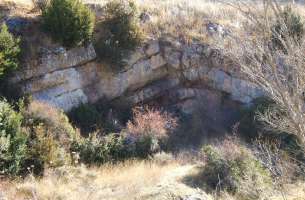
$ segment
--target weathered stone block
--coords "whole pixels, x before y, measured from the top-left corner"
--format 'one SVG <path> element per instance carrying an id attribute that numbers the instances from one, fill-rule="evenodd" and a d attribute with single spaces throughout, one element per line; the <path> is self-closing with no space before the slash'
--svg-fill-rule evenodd
<path id="1" fill-rule="evenodd" d="M 142 48 L 139 48 L 134 51 L 128 53 L 130 54 L 123 59 L 123 63 L 129 67 L 136 63 L 137 62 L 141 59 L 145 58 L 145 54 Z"/>
<path id="2" fill-rule="evenodd" d="M 165 65 L 166 65 L 166 63 L 162 56 L 159 54 L 156 55 L 151 57 L 150 62 L 151 68 L 153 69 L 157 69 Z"/>
<path id="3" fill-rule="evenodd" d="M 151 41 L 147 44 L 147 45 L 145 49 L 145 52 L 147 56 L 151 56 L 156 54 L 160 52 L 160 48 L 159 41 L 155 40 Z"/>
<path id="4" fill-rule="evenodd" d="M 173 50 L 170 48 L 166 48 L 164 53 L 164 57 L 169 66 L 170 66 L 176 69 L 180 69 L 181 67 L 180 56 L 181 58 L 181 53 L 177 51 Z"/>
<path id="5" fill-rule="evenodd" d="M 86 103 L 88 102 L 88 98 L 87 97 L 84 93 L 82 89 L 78 89 L 76 90 L 70 91 L 66 93 L 62 94 L 58 96 L 50 96 L 50 93 L 46 92 L 41 92 L 35 93 L 33 94 L 33 98 L 36 99 L 40 101 L 46 102 L 56 107 L 63 109 L 64 111 L 68 111 L 82 103 Z"/>
<path id="6" fill-rule="evenodd" d="M 64 69 L 81 65 L 89 62 L 95 59 L 96 57 L 96 53 L 94 49 L 93 45 L 90 45 L 86 47 L 80 47 L 69 50 L 62 54 L 52 53 L 47 53 L 43 54 L 40 60 L 40 64 L 37 66 L 28 66 L 24 69 L 23 69 L 19 72 L 17 72 L 15 76 L 12 80 L 12 82 L 17 82 L 35 77 L 41 76 L 46 74 L 52 72 L 62 69 Z"/>

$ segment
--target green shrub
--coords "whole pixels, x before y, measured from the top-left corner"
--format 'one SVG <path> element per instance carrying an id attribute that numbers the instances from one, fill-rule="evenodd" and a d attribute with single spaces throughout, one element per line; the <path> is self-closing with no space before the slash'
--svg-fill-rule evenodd
<path id="1" fill-rule="evenodd" d="M 79 106 L 74 108 L 70 111 L 69 116 L 72 122 L 78 126 L 80 126 L 79 127 L 83 133 L 86 133 L 94 131 L 97 129 L 101 129 L 102 127 L 101 120 L 102 122 L 103 116 L 103 112 L 100 112 L 94 105 L 90 104 L 82 104 Z"/>
<path id="2" fill-rule="evenodd" d="M 219 146 L 211 146 L 211 145 L 203 147 L 203 151 L 206 157 L 206 163 L 202 171 L 201 177 L 203 180 L 206 186 L 212 190 L 216 189 L 218 190 L 224 190 L 234 194 L 237 196 L 243 197 L 243 199 L 258 199 L 260 196 L 260 192 L 270 189 L 272 181 L 269 171 L 263 167 L 259 161 L 253 154 L 250 150 L 231 140 L 226 140 Z"/>
<path id="3" fill-rule="evenodd" d="M 55 108 L 43 102 L 33 101 L 25 108 L 20 109 L 24 117 L 23 126 L 26 127 L 30 139 L 27 144 L 29 149 L 27 158 L 26 162 L 26 166 L 33 166 L 32 170 L 36 174 L 42 174 L 43 170 L 47 167 L 57 167 L 71 162 L 70 153 L 70 149 L 73 141 L 78 139 L 79 135 L 69 122 L 68 118 L 62 111 Z"/>
<path id="4" fill-rule="evenodd" d="M 92 104 L 82 104 L 74 108 L 70 111 L 68 115 L 73 124 L 79 128 L 80 128 L 83 135 L 87 135 L 89 133 L 96 131 L 102 131 L 106 133 L 120 132 L 126 122 L 131 118 L 131 110 L 129 105 L 126 105 L 120 102 L 113 103 L 106 102 L 102 100 Z"/>
<path id="5" fill-rule="evenodd" d="M 122 134 L 111 134 L 105 137 L 98 137 L 97 134 L 93 134 L 86 138 L 82 138 L 75 142 L 71 150 L 79 155 L 80 162 L 91 165 L 93 164 L 98 165 L 102 164 L 106 162 L 113 162 L 123 160 L 132 157 L 134 153 L 132 148 L 129 148 L 126 138 L 126 135 Z"/>
<path id="6" fill-rule="evenodd" d="M 30 127 L 34 127 L 43 125 L 43 127 L 51 132 L 54 138 L 55 139 L 60 142 L 61 146 L 65 147 L 68 150 L 72 141 L 79 137 L 76 131 L 70 123 L 68 118 L 64 112 L 52 106 L 42 102 L 37 101 L 33 101 L 28 105 L 26 109 L 22 110 L 22 114 L 23 114 L 25 119 L 24 122 L 25 126 Z"/>
<path id="7" fill-rule="evenodd" d="M 79 0 L 51 0 L 49 4 L 43 11 L 42 17 L 43 21 L 43 29 L 51 35 L 53 39 L 60 42 L 67 47 L 71 47 L 84 44 L 91 40 L 95 22 L 95 18 L 92 12 Z"/>
<path id="8" fill-rule="evenodd" d="M 159 150 L 159 142 L 155 138 L 145 135 L 147 136 L 138 137 L 136 141 L 135 142 L 135 155 L 140 158 L 146 158 L 150 156 L 158 150 Z"/>
<path id="9" fill-rule="evenodd" d="M 105 9 L 105 20 L 101 24 L 102 32 L 96 42 L 96 49 L 98 54 L 100 58 L 105 59 L 111 62 L 116 64 L 120 64 L 125 51 L 134 49 L 141 42 L 142 38 L 142 33 L 139 24 L 137 13 L 137 7 L 133 1 L 118 0 L 114 0 L 106 4 Z"/>
<path id="10" fill-rule="evenodd" d="M 20 85 L 16 84 L 11 84 L 9 81 L 9 77 L 3 77 L 3 79 L 0 78 L 0 97 L 4 97 L 5 98 L 10 102 L 16 102 L 21 98 L 22 98 L 24 94 L 23 93 L 21 88 Z"/>
<path id="11" fill-rule="evenodd" d="M 90 165 L 99 165 L 108 162 L 113 162 L 122 161 L 131 158 L 137 158 L 144 159 L 150 157 L 154 152 L 154 147 L 158 145 L 155 139 L 149 136 L 145 136 L 136 138 L 127 134 L 123 132 L 119 134 L 110 134 L 106 136 L 99 136 L 95 133 L 90 135 L 87 139 L 83 137 L 78 140 L 74 141 L 71 150 L 73 154 L 77 154 L 80 162 Z"/>
<path id="12" fill-rule="evenodd" d="M 240 124 L 239 127 L 239 131 L 246 140 L 250 142 L 260 137 L 259 133 L 267 132 L 263 130 L 266 128 L 265 127 L 263 123 L 259 120 L 258 115 L 261 113 L 263 113 L 269 109 L 273 108 L 275 107 L 275 103 L 271 100 L 266 98 L 258 98 L 254 100 L 252 105 L 244 108 L 240 110 L 241 116 Z"/>
<path id="13" fill-rule="evenodd" d="M 12 107 L 5 101 L 1 101 L 0 104 L 0 167 L 3 172 L 8 175 L 25 175 L 30 172 L 34 172 L 36 174 L 42 174 L 45 167 L 55 167 L 63 165 L 69 161 L 69 156 L 67 149 L 71 147 L 67 144 L 72 142 L 72 138 L 67 139 L 66 136 L 74 134 L 70 128 L 66 126 L 63 120 L 55 122 L 53 120 L 58 119 L 58 114 L 43 104 L 35 103 L 30 104 L 28 108 L 24 108 L 20 102 L 19 109 L 21 112 L 14 111 Z"/>
<path id="14" fill-rule="evenodd" d="M 204 168 L 203 175 L 205 183 L 212 189 L 213 187 L 213 189 L 217 188 L 220 180 L 221 179 L 223 187 L 231 191 L 236 189 L 236 186 L 232 179 L 231 181 L 229 165 L 226 160 L 215 150 L 213 146 L 207 146 L 203 148 L 203 152 L 205 153 L 206 159 L 206 164 Z"/>
<path id="15" fill-rule="evenodd" d="M 303 38 L 304 32 L 304 23 L 300 15 L 293 11 L 292 7 L 287 6 L 284 10 L 281 15 L 281 19 L 278 19 L 275 24 L 272 28 L 272 41 L 274 46 L 279 49 L 284 49 L 284 45 L 282 41 L 281 40 L 285 41 L 289 38 L 291 38 L 295 40 L 295 42 L 301 42 L 299 41 Z"/>
<path id="16" fill-rule="evenodd" d="M 28 136 L 24 133 L 21 127 L 22 121 L 22 115 L 19 113 L 13 110 L 12 106 L 8 104 L 5 100 L 1 100 L 0 103 L 0 169 L 4 174 L 17 175 L 22 171 L 22 167 L 25 161 L 27 154 L 27 148 L 26 144 Z"/>
<path id="17" fill-rule="evenodd" d="M 280 145 L 279 148 L 288 154 L 293 158 L 301 162 L 305 160 L 304 152 L 301 144 L 297 137 L 288 133 L 282 132 L 284 131 L 274 130 L 270 125 L 265 123 L 260 120 L 261 116 L 270 116 L 269 111 L 277 114 L 274 116 L 280 116 L 285 114 L 273 101 L 265 98 L 259 98 L 254 101 L 252 106 L 246 108 L 241 111 L 242 115 L 240 122 L 239 128 L 239 132 L 242 136 L 245 139 L 249 142 L 256 141 L 257 139 L 267 141 L 271 140 L 272 141 L 279 141 Z"/>
<path id="18" fill-rule="evenodd" d="M 20 48 L 19 45 L 20 41 L 19 39 L 14 37 L 10 32 L 9 34 L 8 28 L 4 23 L 1 27 L 0 34 L 0 79 L 1 79 L 8 73 L 16 69 L 17 69 L 19 62 L 18 60 L 20 52 Z"/>
<path id="19" fill-rule="evenodd" d="M 31 172 L 37 175 L 42 175 L 45 168 L 62 166 L 66 164 L 71 164 L 70 154 L 56 137 L 55 138 L 53 132 L 42 124 L 31 128 L 31 137 L 27 144 L 28 146 L 28 153 L 27 158 L 25 162 L 25 167 L 31 166 Z"/>

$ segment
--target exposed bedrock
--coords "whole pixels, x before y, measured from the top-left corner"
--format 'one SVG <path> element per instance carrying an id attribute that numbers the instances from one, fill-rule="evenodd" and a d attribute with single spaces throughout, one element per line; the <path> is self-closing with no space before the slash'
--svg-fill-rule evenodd
<path id="1" fill-rule="evenodd" d="M 134 105 L 154 102 L 166 106 L 175 107 L 186 113 L 191 113 L 199 107 L 202 107 L 203 112 L 209 112 L 211 120 L 231 121 L 236 111 L 237 105 L 243 105 L 251 103 L 254 99 L 263 95 L 262 91 L 253 83 L 242 77 L 237 66 L 226 64 L 226 59 L 221 56 L 217 50 L 213 49 L 207 45 L 198 43 L 184 44 L 170 38 L 163 38 L 158 40 L 147 41 L 144 45 L 129 53 L 124 60 L 124 65 L 119 71 L 113 70 L 109 67 L 96 61 L 96 54 L 93 45 L 67 50 L 62 48 L 42 51 L 40 57 L 35 66 L 26 65 L 21 71 L 17 72 L 12 81 L 20 84 L 24 92 L 32 95 L 34 99 L 45 101 L 66 111 L 82 103 L 94 102 L 100 99 L 114 100 L 121 99 Z"/>

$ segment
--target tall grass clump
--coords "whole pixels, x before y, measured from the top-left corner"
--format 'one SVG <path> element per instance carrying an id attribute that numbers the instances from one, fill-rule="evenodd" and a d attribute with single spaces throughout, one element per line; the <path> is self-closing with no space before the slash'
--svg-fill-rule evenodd
<path id="1" fill-rule="evenodd" d="M 133 1 L 119 0 L 114 0 L 106 4 L 105 9 L 105 19 L 99 24 L 102 28 L 102 32 L 95 42 L 98 55 L 102 59 L 106 59 L 112 63 L 119 64 L 121 61 L 125 51 L 134 49 L 138 45 L 139 45 L 142 39 L 142 32 L 139 24 L 139 20 L 137 11 L 137 7 Z"/>
<path id="2" fill-rule="evenodd" d="M 80 0 L 51 0 L 47 6 L 42 13 L 43 29 L 52 36 L 53 39 L 57 41 L 62 43 L 65 47 L 71 47 L 85 44 L 91 40 L 93 32 L 95 20 L 95 16 L 94 15 L 87 6 L 83 4 Z"/>

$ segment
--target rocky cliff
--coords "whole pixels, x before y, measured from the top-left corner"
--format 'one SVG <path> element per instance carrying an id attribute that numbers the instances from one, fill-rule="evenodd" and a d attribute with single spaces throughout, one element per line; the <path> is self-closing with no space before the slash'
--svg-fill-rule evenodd
<path id="1" fill-rule="evenodd" d="M 124 65 L 119 71 L 113 70 L 109 67 L 96 61 L 96 54 L 93 45 L 67 50 L 61 48 L 42 50 L 40 56 L 35 65 L 26 65 L 21 71 L 17 72 L 12 81 L 19 84 L 24 92 L 32 95 L 36 99 L 50 103 L 67 111 L 81 103 L 94 102 L 100 99 L 112 100 L 117 99 L 123 99 L 133 104 L 148 103 L 153 101 L 176 107 L 186 112 L 191 112 L 199 104 L 207 108 L 221 106 L 223 98 L 236 103 L 247 104 L 264 93 L 257 86 L 241 77 L 238 67 L 226 61 L 227 59 L 221 56 L 218 51 L 211 48 L 207 45 L 194 42 L 190 44 L 185 44 L 171 38 L 159 38 L 161 39 L 148 41 L 140 47 L 129 53 L 124 60 Z"/>

